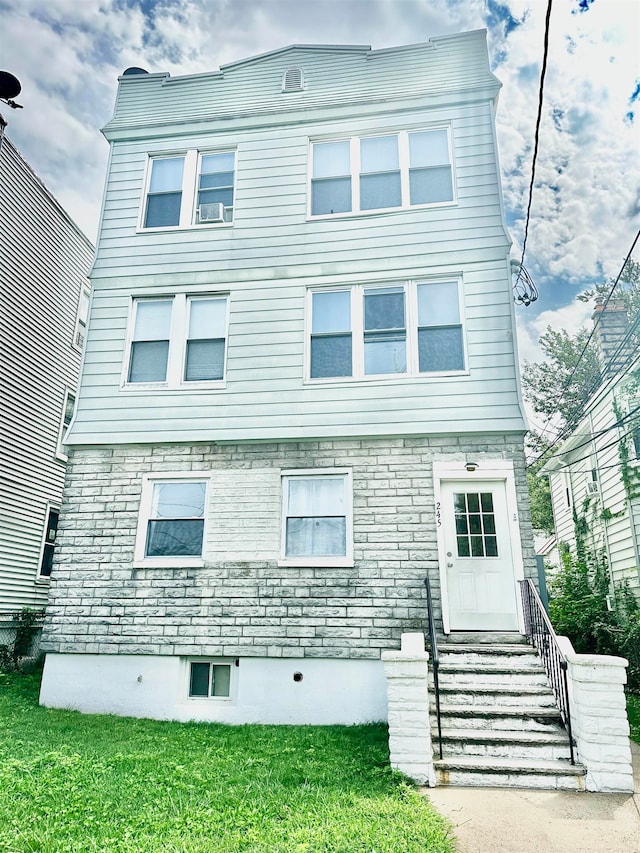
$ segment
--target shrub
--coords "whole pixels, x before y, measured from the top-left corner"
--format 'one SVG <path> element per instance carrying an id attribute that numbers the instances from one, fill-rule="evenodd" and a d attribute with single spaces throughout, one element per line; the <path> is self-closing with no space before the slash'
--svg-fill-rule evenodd
<path id="1" fill-rule="evenodd" d="M 577 652 L 623 656 L 628 659 L 627 682 L 629 692 L 640 692 L 640 605 L 626 582 L 617 586 L 615 590 L 615 603 L 610 598 L 612 589 L 606 559 L 603 552 L 593 553 L 582 546 L 574 556 L 565 545 L 561 550 L 562 566 L 550 584 L 550 617 L 556 631 L 560 634 L 568 636 Z"/>
<path id="2" fill-rule="evenodd" d="M 38 611 L 28 608 L 24 608 L 16 614 L 14 621 L 16 625 L 14 638 L 10 643 L 0 646 L 0 669 L 7 670 L 18 669 L 26 659 L 31 659 L 34 640 L 40 629 L 40 625 L 43 615 L 43 611 Z"/>

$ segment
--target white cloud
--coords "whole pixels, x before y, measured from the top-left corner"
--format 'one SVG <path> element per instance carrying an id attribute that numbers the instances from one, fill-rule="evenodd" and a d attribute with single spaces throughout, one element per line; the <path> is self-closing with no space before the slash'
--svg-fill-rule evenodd
<path id="1" fill-rule="evenodd" d="M 3 66 L 22 79 L 24 111 L 9 114 L 9 133 L 31 164 L 88 235 L 94 238 L 108 149 L 98 130 L 111 116 L 118 75 L 130 64 L 175 75 L 215 70 L 219 65 L 293 43 L 369 43 L 375 48 L 426 40 L 431 36 L 490 25 L 490 45 L 497 74 L 503 83 L 497 118 L 505 201 L 513 221 L 514 256 L 522 242 L 536 112 L 546 4 L 529 0 L 505 0 L 491 4 L 481 0 L 272 0 L 266 3 L 253 0 L 145 0 L 146 16 L 136 0 L 0 0 L 3 17 Z M 637 71 L 640 5 L 626 0 L 596 0 L 585 13 L 576 14 L 577 0 L 564 0 L 553 5 L 545 106 L 526 262 L 541 291 L 540 305 L 567 305 L 584 282 L 615 275 L 640 223 L 638 212 L 640 192 L 640 114 L 634 123 L 624 122 Z M 522 353 L 536 349 L 535 307 L 518 310 Z M 572 318 L 559 315 L 554 321 L 570 324 Z M 518 27 L 503 15 L 507 8 Z"/>
<path id="2" fill-rule="evenodd" d="M 541 361 L 544 357 L 539 345 L 539 338 L 550 327 L 554 330 L 564 329 L 572 335 L 577 334 L 581 329 L 591 329 L 591 316 L 593 312 L 593 304 L 574 299 L 569 303 L 560 308 L 544 310 L 534 317 L 530 317 L 523 313 L 517 313 L 517 318 L 519 354 L 521 361 L 536 362 Z"/>

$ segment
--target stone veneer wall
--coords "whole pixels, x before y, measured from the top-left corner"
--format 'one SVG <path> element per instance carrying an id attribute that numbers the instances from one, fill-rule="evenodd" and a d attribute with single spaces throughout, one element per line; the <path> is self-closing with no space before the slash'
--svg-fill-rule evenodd
<path id="1" fill-rule="evenodd" d="M 380 659 L 381 651 L 399 647 L 401 632 L 427 630 L 423 579 L 429 572 L 437 608 L 439 587 L 432 471 L 432 460 L 509 459 L 514 461 L 526 575 L 536 577 L 521 435 L 477 435 L 473 436 L 342 440 L 275 444 L 123 446 L 73 449 L 70 455 L 42 647 L 44 651 L 80 653 L 300 657 Z M 221 550 L 207 550 L 204 568 L 132 568 L 143 473 L 210 471 L 229 477 L 231 471 L 330 467 L 353 469 L 355 567 L 347 568 L 278 566 L 277 559 L 225 560 Z M 235 518 L 263 512 L 265 496 L 245 490 L 226 511 Z M 212 536 L 216 537 L 216 518 L 211 518 Z M 250 544 L 260 553 L 260 540 Z"/>

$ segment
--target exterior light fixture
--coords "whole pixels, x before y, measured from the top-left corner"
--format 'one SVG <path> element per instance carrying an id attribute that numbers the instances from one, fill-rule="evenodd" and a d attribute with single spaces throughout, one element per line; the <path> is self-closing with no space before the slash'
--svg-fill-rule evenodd
<path id="1" fill-rule="evenodd" d="M 470 472 L 474 472 L 476 471 L 478 467 L 478 463 L 474 461 L 466 461 L 465 464 L 466 471 Z"/>

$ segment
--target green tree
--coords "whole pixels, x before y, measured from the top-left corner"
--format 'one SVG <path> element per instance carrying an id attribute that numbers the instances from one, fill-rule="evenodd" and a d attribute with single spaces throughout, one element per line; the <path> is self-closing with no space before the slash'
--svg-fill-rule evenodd
<path id="1" fill-rule="evenodd" d="M 596 348 L 593 344 L 587 345 L 591 330 L 582 330 L 573 336 L 564 329 L 554 330 L 549 325 L 539 341 L 545 360 L 541 362 L 525 362 L 522 378 L 524 395 L 537 414 L 543 415 L 546 421 L 555 419 L 554 425 L 556 429 L 561 430 L 577 422 L 587 401 L 600 382 L 600 369 Z M 626 265 L 614 294 L 616 299 L 622 301 L 630 318 L 636 318 L 640 313 L 640 262 L 629 260 Z M 577 297 L 580 301 L 590 302 L 598 297 L 606 298 L 611 290 L 614 280 L 597 284 Z M 530 443 L 536 447 L 535 435 Z M 539 442 L 536 449 L 541 449 Z"/>
<path id="2" fill-rule="evenodd" d="M 537 474 L 540 467 L 540 463 L 530 468 L 527 472 L 527 482 L 530 500 L 532 523 L 534 529 L 541 530 L 550 535 L 554 529 L 554 523 L 549 483 L 548 477 Z"/>
<path id="3" fill-rule="evenodd" d="M 578 534 L 575 555 L 571 553 L 565 542 L 560 544 L 562 566 L 551 582 L 549 589 L 550 597 L 549 614 L 557 634 L 569 636 L 576 652 L 623 656 L 628 660 L 627 681 L 630 692 L 640 692 L 640 605 L 626 582 L 617 585 L 613 596 L 608 568 L 604 552 L 595 553 L 586 547 L 582 538 Z"/>
<path id="4" fill-rule="evenodd" d="M 546 420 L 558 418 L 557 428 L 562 429 L 567 424 L 575 421 L 598 383 L 600 375 L 597 354 L 594 347 L 588 347 L 580 359 L 590 332 L 582 330 L 573 336 L 563 329 L 556 331 L 548 327 L 539 342 L 546 361 L 534 363 L 525 362 L 522 378 L 524 395 L 531 404 L 535 412 L 544 416 Z"/>

